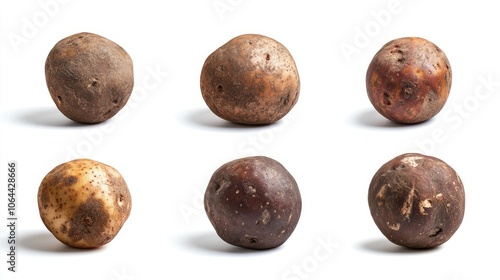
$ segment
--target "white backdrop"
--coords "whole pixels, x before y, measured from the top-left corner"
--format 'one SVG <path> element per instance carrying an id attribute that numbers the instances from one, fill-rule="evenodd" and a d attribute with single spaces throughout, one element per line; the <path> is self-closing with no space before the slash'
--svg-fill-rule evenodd
<path id="1" fill-rule="evenodd" d="M 171 278 L 194 279 L 408 279 L 445 280 L 498 279 L 496 252 L 500 251 L 497 201 L 500 191 L 497 175 L 500 140 L 495 128 L 500 117 L 499 22 L 495 1 L 454 2 L 421 0 L 321 1 L 206 0 L 202 1 L 116 1 L 32 0 L 28 1 L 1 1 L 0 138 L 0 225 L 1 279 L 89 279 L 118 280 Z M 376 170 L 389 159 L 406 152 L 419 152 L 441 158 L 453 167 L 463 179 L 467 199 L 465 216 L 461 227 L 448 242 L 434 250 L 420 251 L 405 250 L 387 241 L 376 227 L 370 215 L 367 203 L 368 185 Z M 270 156 L 282 163 L 297 180 L 303 199 L 302 215 L 296 230 L 282 247 L 266 251 L 252 251 L 235 248 L 219 239 L 204 213 L 202 199 L 209 178 L 220 165 L 232 159 L 256 154 Z M 216 48 L 236 36 L 245 33 L 259 33 L 274 38 L 286 46 L 295 58 L 301 79 L 301 91 L 298 103 L 284 119 L 270 126 L 248 127 L 229 124 L 210 113 L 201 96 L 198 81 L 204 60 Z M 115 239 L 98 250 L 76 250 L 63 246 L 45 228 L 38 214 L 36 195 L 41 179 L 56 165 L 76 157 L 87 157 L 112 165 L 123 175 L 129 186 L 133 201 L 131 216 Z M 135 70 L 135 88 L 127 106 L 111 120 L 98 125 L 78 125 L 65 118 L 54 106 L 45 84 L 44 65 L 48 52 L 59 39 L 83 31 L 96 33 L 119 43 L 133 58 Z M 365 86 L 366 69 L 375 52 L 388 41 L 402 36 L 420 36 L 437 44 L 448 56 L 453 72 L 452 92 L 443 110 L 431 121 L 411 126 L 396 125 L 379 116 L 368 101 Z M 18 167 L 16 239 L 16 273 L 8 271 L 9 266 L 7 164 L 16 160 Z"/>

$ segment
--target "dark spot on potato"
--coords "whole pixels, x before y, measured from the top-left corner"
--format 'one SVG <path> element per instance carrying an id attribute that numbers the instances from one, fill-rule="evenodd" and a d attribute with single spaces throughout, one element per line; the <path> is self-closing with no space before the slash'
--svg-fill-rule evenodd
<path id="1" fill-rule="evenodd" d="M 392 104 L 390 100 L 390 96 L 388 92 L 384 92 L 383 94 L 384 98 L 384 101 L 385 105 L 390 106 Z"/>
<path id="2" fill-rule="evenodd" d="M 442 228 L 438 227 L 437 227 L 433 229 L 429 235 L 429 237 L 433 238 L 439 236 L 442 232 L 443 231 Z"/>
<path id="3" fill-rule="evenodd" d="M 73 185 L 77 180 L 78 179 L 74 176 L 69 176 L 64 178 L 64 185 L 68 187 Z"/>
<path id="4" fill-rule="evenodd" d="M 93 244 L 97 246 L 100 246 L 106 243 L 108 236 L 104 234 L 109 218 L 109 217 L 102 201 L 93 197 L 91 197 L 80 206 L 71 219 L 70 224 L 70 229 L 67 235 L 75 242 L 82 240 L 89 244 Z"/>
<path id="5" fill-rule="evenodd" d="M 62 232 L 60 233 L 66 234 L 67 232 L 67 228 L 65 224 L 64 223 L 61 227 L 60 231 Z"/>

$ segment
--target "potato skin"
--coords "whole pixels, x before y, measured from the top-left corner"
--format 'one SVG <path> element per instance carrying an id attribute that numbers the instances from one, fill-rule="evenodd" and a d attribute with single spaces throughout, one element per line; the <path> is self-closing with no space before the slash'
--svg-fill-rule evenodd
<path id="1" fill-rule="evenodd" d="M 69 36 L 59 41 L 50 51 L 45 63 L 45 71 L 46 83 L 52 99 L 61 113 L 73 121 L 90 124 L 102 122 L 109 119 L 119 112 L 126 104 L 132 92 L 134 82 L 133 63 L 127 52 L 121 47 L 112 41 L 99 35 L 84 32 Z"/>
<path id="2" fill-rule="evenodd" d="M 280 163 L 273 159 L 261 156 L 236 159 L 223 165 L 215 171 L 210 180 L 205 193 L 204 202 L 206 214 L 220 238 L 230 244 L 244 248 L 257 249 L 268 249 L 280 246 L 289 238 L 296 227 L 301 213 L 302 205 L 300 193 L 296 182 L 292 176 Z"/>
<path id="3" fill-rule="evenodd" d="M 234 38 L 216 50 L 207 57 L 202 69 L 200 81 L 201 92 L 204 100 L 212 112 L 221 118 L 234 123 L 250 125 L 261 125 L 273 123 L 284 117 L 294 106 L 298 100 L 300 89 L 300 80 L 295 61 L 285 46 L 273 39 L 259 34 L 244 34 Z"/>
<path id="4" fill-rule="evenodd" d="M 375 109 L 386 118 L 397 123 L 408 124 L 418 123 L 428 120 L 437 114 L 444 106 L 450 93 L 452 82 L 452 72 L 450 64 L 444 52 L 433 43 L 425 39 L 417 37 L 404 37 L 387 42 L 374 56 L 368 68 L 366 76 L 366 84 L 368 96 Z"/>
<path id="5" fill-rule="evenodd" d="M 131 211 L 131 196 L 127 185 L 120 173 L 111 166 L 89 159 L 77 159 L 58 165 L 43 178 L 38 191 L 38 204 L 40 216 L 47 229 L 60 241 L 69 246 L 77 248 L 95 248 L 109 243 L 118 233 L 129 216 Z"/>
<path id="6" fill-rule="evenodd" d="M 368 202 L 371 214 L 378 228 L 391 242 L 406 247 L 420 249 L 431 248 L 441 245 L 450 239 L 460 226 L 464 216 L 465 208 L 465 194 L 462 181 L 454 169 L 443 161 L 437 158 L 416 153 L 408 153 L 396 157 L 384 164 L 375 174 L 370 184 L 368 195 Z"/>

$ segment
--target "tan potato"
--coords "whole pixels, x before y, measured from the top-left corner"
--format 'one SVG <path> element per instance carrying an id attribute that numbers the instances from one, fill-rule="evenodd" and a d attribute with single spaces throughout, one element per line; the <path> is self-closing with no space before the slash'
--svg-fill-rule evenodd
<path id="1" fill-rule="evenodd" d="M 59 111 L 71 120 L 82 123 L 98 123 L 108 120 L 120 111 L 126 104 L 132 92 L 134 83 L 133 63 L 127 52 L 113 41 L 95 34 L 83 32 L 69 36 L 59 41 L 52 49 L 48 55 L 45 65 L 45 73 L 47 86 L 53 100 Z"/>
<path id="2" fill-rule="evenodd" d="M 273 123 L 284 117 L 294 106 L 298 100 L 300 89 L 300 80 L 295 61 L 285 46 L 273 39 L 262 35 L 254 34 L 245 34 L 234 38 L 210 54 L 203 65 L 200 82 L 202 96 L 211 111 L 218 116 L 230 122 L 249 125 L 260 125 Z"/>
<path id="3" fill-rule="evenodd" d="M 88 159 L 77 159 L 59 165 L 52 170 L 43 178 L 38 191 L 38 205 L 41 218 L 48 230 L 60 241 L 68 246 L 80 248 L 95 248 L 109 243 L 117 234 L 131 213 L 131 196 L 126 183 L 120 173 L 111 166 Z"/>

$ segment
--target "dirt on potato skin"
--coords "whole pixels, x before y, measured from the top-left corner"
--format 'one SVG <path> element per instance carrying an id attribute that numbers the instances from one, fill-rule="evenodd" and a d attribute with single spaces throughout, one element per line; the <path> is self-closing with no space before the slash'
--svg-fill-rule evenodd
<path id="1" fill-rule="evenodd" d="M 393 243 L 410 248 L 421 249 L 436 247 L 448 241 L 460 227 L 464 216 L 465 208 L 465 194 L 462 181 L 454 169 L 438 158 L 415 153 L 410 153 L 398 156 L 386 163 L 376 172 L 370 184 L 368 195 L 368 203 L 372 217 L 380 231 Z"/>
<path id="2" fill-rule="evenodd" d="M 123 48 L 112 41 L 99 35 L 86 32 L 82 32 L 67 37 L 59 41 L 50 51 L 45 62 L 45 74 L 47 86 L 52 99 L 61 113 L 73 121 L 90 124 L 103 122 L 117 114 L 126 104 L 132 92 L 134 84 L 133 63 L 129 55 Z"/>
<path id="3" fill-rule="evenodd" d="M 231 39 L 208 56 L 203 66 L 200 79 L 200 86 L 203 98 L 211 111 L 221 118 L 234 123 L 253 125 L 261 125 L 273 123 L 284 117 L 297 103 L 300 91 L 300 79 L 294 59 L 286 47 L 272 38 L 257 34 L 244 34 Z"/>
<path id="4" fill-rule="evenodd" d="M 226 163 L 214 172 L 209 182 L 204 199 L 205 210 L 214 228 L 221 239 L 230 244 L 244 248 L 257 249 L 268 249 L 280 246 L 289 238 L 295 229 L 300 217 L 302 206 L 301 196 L 296 182 L 289 172 L 278 162 L 266 157 L 259 156 L 239 159 Z"/>
<path id="5" fill-rule="evenodd" d="M 423 122 L 435 116 L 444 106 L 450 93 L 452 82 L 452 72 L 449 60 L 441 49 L 431 42 L 425 39 L 417 37 L 403 37 L 388 42 L 375 54 L 367 70 L 366 79 L 366 84 L 369 100 L 380 114 L 392 121 L 404 124 L 411 124 Z"/>

